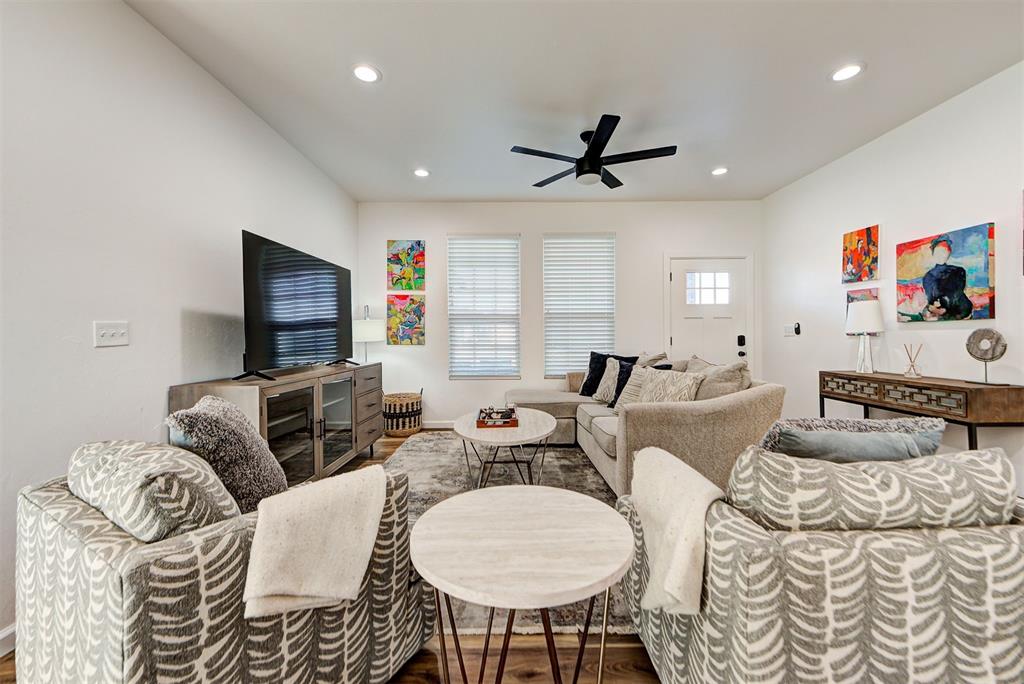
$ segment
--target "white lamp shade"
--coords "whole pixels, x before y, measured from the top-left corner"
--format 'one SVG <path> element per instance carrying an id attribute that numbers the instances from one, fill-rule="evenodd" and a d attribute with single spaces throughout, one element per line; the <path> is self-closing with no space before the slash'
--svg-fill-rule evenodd
<path id="1" fill-rule="evenodd" d="M 848 307 L 845 333 L 849 334 L 862 335 L 872 333 L 882 333 L 884 329 L 880 301 L 876 300 L 852 301 Z"/>
<path id="2" fill-rule="evenodd" d="M 353 342 L 379 342 L 386 340 L 386 321 L 383 319 L 357 319 L 353 321 Z"/>

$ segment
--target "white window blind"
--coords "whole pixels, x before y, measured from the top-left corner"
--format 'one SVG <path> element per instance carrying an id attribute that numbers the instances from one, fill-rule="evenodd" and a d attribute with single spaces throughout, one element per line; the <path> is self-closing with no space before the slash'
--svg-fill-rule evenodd
<path id="1" fill-rule="evenodd" d="M 587 370 L 590 351 L 613 352 L 615 337 L 615 235 L 546 235 L 543 244 L 543 264 L 545 377 L 560 377 L 571 371 Z"/>
<path id="2" fill-rule="evenodd" d="M 448 236 L 448 310 L 449 332 L 449 375 L 450 379 L 490 377 L 520 377 L 520 248 L 518 236 Z"/>

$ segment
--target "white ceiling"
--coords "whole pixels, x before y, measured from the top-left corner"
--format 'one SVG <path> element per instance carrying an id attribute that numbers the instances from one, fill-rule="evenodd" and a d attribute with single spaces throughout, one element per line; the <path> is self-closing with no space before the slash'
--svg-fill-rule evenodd
<path id="1" fill-rule="evenodd" d="M 1022 59 L 1022 2 L 956 2 L 614 2 L 198 2 L 194 0 L 129 0 L 129 4 L 237 95 L 358 200 L 703 200 L 760 198 L 857 147 Z M 565 168 L 563 163 L 509 153 L 514 144 L 578 156 L 583 148 L 578 132 L 594 126 L 602 112 L 623 115 L 606 154 L 677 143 L 677 156 L 614 167 L 624 187 L 580 186 L 569 177 L 540 190 L 530 185 Z M 827 79 L 832 70 L 849 61 L 866 61 L 866 72 L 852 81 L 836 85 Z M 359 62 L 373 63 L 385 74 L 380 83 L 368 86 L 353 79 L 350 67 Z M 727 175 L 713 178 L 709 171 L 718 164 L 730 167 Z M 412 177 L 417 165 L 432 170 L 428 180 Z"/>

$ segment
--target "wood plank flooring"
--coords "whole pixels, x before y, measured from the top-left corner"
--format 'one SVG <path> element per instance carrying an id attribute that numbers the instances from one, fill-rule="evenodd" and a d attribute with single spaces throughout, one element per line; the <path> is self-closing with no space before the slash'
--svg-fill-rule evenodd
<path id="1" fill-rule="evenodd" d="M 611 636 L 607 645 L 604 681 L 608 684 L 657 684 L 658 679 L 642 644 L 636 636 Z M 552 681 L 550 665 L 543 635 L 513 635 L 503 681 L 509 684 L 533 684 Z M 437 684 L 441 679 L 437 637 L 418 652 L 392 680 L 393 684 Z M 365 451 L 343 467 L 345 472 L 385 462 L 401 445 L 406 438 L 384 437 L 376 443 L 374 457 Z M 483 647 L 483 635 L 461 636 L 464 659 L 470 681 L 477 682 Z M 563 679 L 570 682 L 578 644 L 574 635 L 555 635 Z M 598 657 L 599 639 L 592 635 L 587 645 L 581 682 L 595 682 Z M 15 683 L 15 652 L 0 658 L 0 684 Z M 500 646 L 499 635 L 492 635 L 486 671 L 486 680 L 493 681 Z M 449 667 L 453 680 L 461 682 L 457 659 L 449 636 Z"/>

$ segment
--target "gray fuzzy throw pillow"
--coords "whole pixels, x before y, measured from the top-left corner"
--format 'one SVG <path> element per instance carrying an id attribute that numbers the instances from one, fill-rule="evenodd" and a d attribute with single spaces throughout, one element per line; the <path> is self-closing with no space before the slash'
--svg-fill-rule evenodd
<path id="1" fill-rule="evenodd" d="M 217 397 L 204 395 L 192 408 L 175 412 L 165 421 L 169 428 L 171 443 L 193 452 L 207 461 L 236 501 L 243 514 L 256 510 L 258 503 L 264 498 L 287 490 L 285 473 L 257 429 L 236 405 Z"/>

